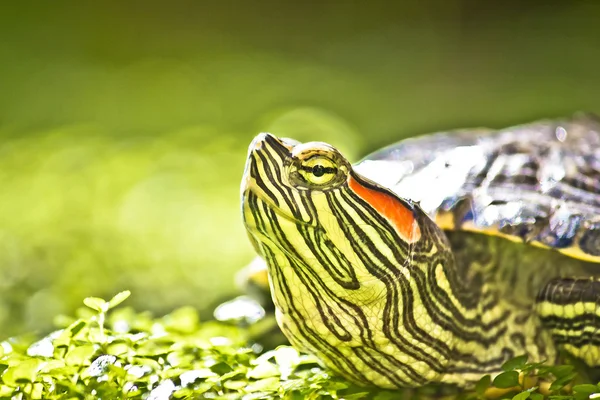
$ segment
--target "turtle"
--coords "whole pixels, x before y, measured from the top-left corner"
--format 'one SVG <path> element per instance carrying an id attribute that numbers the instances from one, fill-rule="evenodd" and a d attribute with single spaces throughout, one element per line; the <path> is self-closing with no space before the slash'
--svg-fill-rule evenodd
<path id="1" fill-rule="evenodd" d="M 592 368 L 600 365 L 600 121 L 593 115 L 577 114 L 567 118 L 540 120 L 503 129 L 467 129 L 443 132 L 405 139 L 376 151 L 353 165 L 331 144 L 320 142 L 301 143 L 264 132 L 256 136 L 249 146 L 241 187 L 241 209 L 247 234 L 268 274 L 268 282 L 278 325 L 291 344 L 299 350 L 316 356 L 326 367 L 358 385 L 386 388 L 417 388 L 429 384 L 447 384 L 465 388 L 472 387 L 485 374 L 498 374 L 506 361 L 525 354 L 531 362 L 557 363 L 562 352 L 579 359 Z"/>

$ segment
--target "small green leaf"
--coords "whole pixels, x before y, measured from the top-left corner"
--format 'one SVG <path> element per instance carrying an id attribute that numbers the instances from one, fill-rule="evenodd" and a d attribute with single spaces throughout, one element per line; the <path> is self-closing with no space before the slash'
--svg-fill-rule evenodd
<path id="1" fill-rule="evenodd" d="M 41 359 L 31 358 L 22 361 L 15 365 L 7 368 L 2 375 L 2 382 L 12 386 L 17 386 L 21 383 L 30 383 L 36 380 L 38 372 L 45 364 Z"/>
<path id="2" fill-rule="evenodd" d="M 67 353 L 65 357 L 65 361 L 67 365 L 82 366 L 86 366 L 91 364 L 91 359 L 96 351 L 96 346 L 92 344 L 83 344 L 83 345 L 71 348 Z"/>
<path id="3" fill-rule="evenodd" d="M 256 392 L 261 391 L 259 392 L 267 391 L 272 392 L 277 390 L 280 384 L 279 379 L 275 377 L 271 377 L 260 380 L 251 383 L 246 386 L 245 391 L 250 392 Z"/>
<path id="4" fill-rule="evenodd" d="M 560 389 L 572 381 L 577 375 L 577 373 L 573 372 L 572 373 L 562 376 L 554 381 L 551 385 L 550 388 L 551 391 L 559 390 Z"/>
<path id="5" fill-rule="evenodd" d="M 580 392 L 577 392 L 573 393 L 573 398 L 576 400 L 587 400 L 593 397 L 593 395 L 593 394 L 582 393 Z M 590 397 L 591 395 L 592 397 Z"/>
<path id="6" fill-rule="evenodd" d="M 88 307 L 100 313 L 105 312 L 108 310 L 108 304 L 104 299 L 96 297 L 88 297 L 83 300 L 84 304 Z"/>
<path id="7" fill-rule="evenodd" d="M 110 355 L 121 356 L 125 356 L 128 354 L 136 354 L 133 350 L 130 346 L 130 345 L 124 342 L 114 342 L 109 345 L 108 345 L 106 349 L 106 353 Z"/>
<path id="8" fill-rule="evenodd" d="M 141 341 L 135 350 L 138 356 L 148 357 L 152 357 L 168 355 L 170 351 L 171 345 L 168 343 L 164 343 L 157 341 L 151 340 L 146 341 Z"/>
<path id="9" fill-rule="evenodd" d="M 521 355 L 505 362 L 502 366 L 502 370 L 507 371 L 515 370 L 517 369 L 521 370 L 526 364 L 528 359 L 528 355 Z"/>
<path id="10" fill-rule="evenodd" d="M 130 297 L 131 293 L 129 290 L 125 290 L 116 294 L 113 298 L 109 300 L 108 305 L 108 309 L 111 309 L 117 306 Z"/>
<path id="11" fill-rule="evenodd" d="M 519 385 L 518 378 L 519 374 L 515 371 L 508 371 L 498 375 L 493 381 L 493 386 L 500 388 L 509 388 L 514 387 Z"/>
<path id="12" fill-rule="evenodd" d="M 169 314 L 163 317 L 164 325 L 166 330 L 175 332 L 186 333 L 191 333 L 197 331 L 199 324 L 198 310 L 190 306 L 186 306 L 175 310 Z"/>
<path id="13" fill-rule="evenodd" d="M 233 370 L 224 374 L 220 376 L 221 381 L 228 380 L 233 378 L 237 378 L 240 375 L 244 375 L 246 371 L 241 368 L 237 368 L 239 369 Z"/>
<path id="14" fill-rule="evenodd" d="M 574 369 L 574 366 L 570 365 L 561 365 L 557 366 L 552 366 L 547 369 L 547 373 L 548 372 L 552 374 L 558 379 L 568 375 L 572 373 Z"/>
<path id="15" fill-rule="evenodd" d="M 244 388 L 248 384 L 247 381 L 233 380 L 228 380 L 223 383 L 223 387 L 224 387 L 231 390 L 240 390 Z"/>
<path id="16" fill-rule="evenodd" d="M 347 395 L 344 395 L 343 398 L 345 400 L 354 400 L 366 398 L 368 395 L 369 397 L 369 392 L 358 392 L 356 393 L 351 394 Z"/>
<path id="17" fill-rule="evenodd" d="M 597 393 L 600 391 L 597 385 L 589 384 L 581 384 L 573 386 L 573 391 L 579 393 L 584 393 L 588 394 Z"/>
<path id="18" fill-rule="evenodd" d="M 539 371 L 544 369 L 545 367 L 545 362 L 540 362 L 536 363 L 527 363 L 522 366 L 522 368 L 520 368 L 521 372 L 527 372 L 534 371 L 534 370 L 539 372 Z"/>
<path id="19" fill-rule="evenodd" d="M 261 379 L 269 377 L 278 376 L 280 375 L 280 372 L 276 365 L 269 362 L 265 362 L 258 365 L 247 373 L 247 377 L 251 379 Z"/>
<path id="20" fill-rule="evenodd" d="M 531 400 L 543 400 L 545 396 L 538 392 L 532 392 L 529 397 L 530 399 Z"/>
<path id="21" fill-rule="evenodd" d="M 232 370 L 231 366 L 224 362 L 220 362 L 220 363 L 215 364 L 210 367 L 210 370 L 217 374 L 222 375 L 231 372 Z"/>
<path id="22" fill-rule="evenodd" d="M 531 393 L 528 391 L 524 391 L 517 394 L 518 395 L 513 396 L 512 400 L 525 400 L 529 397 Z"/>
<path id="23" fill-rule="evenodd" d="M 0 363 L 0 377 L 4 371 L 10 366 L 6 365 L 8 364 Z"/>
<path id="24" fill-rule="evenodd" d="M 491 383 L 491 379 L 490 375 L 485 375 L 478 381 L 475 387 L 476 393 L 482 397 L 486 390 L 490 387 Z"/>
<path id="25" fill-rule="evenodd" d="M 78 320 L 74 322 L 67 328 L 70 332 L 71 336 L 75 336 L 78 333 L 86 326 L 86 322 L 82 320 Z"/>

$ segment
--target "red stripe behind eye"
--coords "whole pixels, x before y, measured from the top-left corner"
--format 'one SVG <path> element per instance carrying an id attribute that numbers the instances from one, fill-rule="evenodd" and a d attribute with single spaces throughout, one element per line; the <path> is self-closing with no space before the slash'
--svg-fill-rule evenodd
<path id="1" fill-rule="evenodd" d="M 350 188 L 360 197 L 368 203 L 384 217 L 391 222 L 402 239 L 408 243 L 416 242 L 420 238 L 421 234 L 419 226 L 413 215 L 413 212 L 395 197 L 387 193 L 366 187 L 350 176 L 348 182 Z"/>

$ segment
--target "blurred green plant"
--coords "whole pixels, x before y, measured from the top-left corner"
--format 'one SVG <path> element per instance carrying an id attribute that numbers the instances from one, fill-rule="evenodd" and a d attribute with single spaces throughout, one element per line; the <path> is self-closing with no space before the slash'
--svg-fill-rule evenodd
<path id="1" fill-rule="evenodd" d="M 90 293 L 101 296 L 126 288 L 136 291 L 143 303 L 134 302 L 134 306 L 163 313 L 184 304 L 194 305 L 206 316 L 213 306 L 236 291 L 233 275 L 253 257 L 242 225 L 239 210 L 239 184 L 251 135 L 240 141 L 240 132 L 227 134 L 206 126 L 196 126 L 171 132 L 167 135 L 112 137 L 107 131 L 78 124 L 30 136 L 8 138 L 0 143 L 0 303 L 0 337 L 34 329 L 48 330 L 53 314 L 72 311 Z M 352 157 L 356 155 L 357 134 L 334 115 L 312 108 L 284 110 L 271 116 L 278 131 L 301 140 L 322 139 L 340 143 Z"/>
<path id="2" fill-rule="evenodd" d="M 251 329 L 216 321 L 200 322 L 195 308 L 183 307 L 161 318 L 154 318 L 147 312 L 135 313 L 131 307 L 115 308 L 129 297 L 129 291 L 123 291 L 108 301 L 95 297 L 84 299 L 86 307 L 78 310 L 76 318 L 60 316 L 55 319 L 62 328 L 39 340 L 29 336 L 15 337 L 0 343 L 0 399 L 150 399 L 154 400 L 208 398 L 249 400 L 271 398 L 294 399 L 368 399 L 429 398 L 443 394 L 466 399 L 485 399 L 542 400 L 544 396 L 557 400 L 581 400 L 594 398 L 600 391 L 600 387 L 592 384 L 570 385 L 578 377 L 572 365 L 552 366 L 527 363 L 526 357 L 518 357 L 503 364 L 504 372 L 492 379 L 488 376 L 483 377 L 473 392 L 464 393 L 437 387 L 428 387 L 418 390 L 393 391 L 357 387 L 321 368 L 314 357 L 298 353 L 293 347 L 283 346 L 264 352 L 259 344 L 251 342 Z"/>

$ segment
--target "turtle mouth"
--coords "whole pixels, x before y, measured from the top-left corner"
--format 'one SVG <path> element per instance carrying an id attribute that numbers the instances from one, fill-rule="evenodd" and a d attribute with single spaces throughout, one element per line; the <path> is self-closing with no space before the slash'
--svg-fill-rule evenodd
<path id="1" fill-rule="evenodd" d="M 284 162 L 291 157 L 291 146 L 284 145 L 283 141 L 268 133 L 261 133 L 253 139 L 248 148 L 247 157 L 242 180 L 241 189 L 242 200 L 246 196 L 249 191 L 256 187 L 259 190 L 253 190 L 258 194 L 261 192 L 271 193 L 273 191 L 268 189 L 269 185 L 274 188 L 279 185 L 284 185 L 282 181 L 283 177 L 282 173 Z M 274 198 L 274 204 L 278 203 L 273 194 L 269 196 Z"/>
<path id="2" fill-rule="evenodd" d="M 269 133 L 260 133 L 251 142 L 248 149 L 248 157 L 255 152 L 266 151 L 273 151 L 279 154 L 284 158 L 291 157 L 292 149 L 300 143 L 292 139 L 286 138 L 278 138 Z"/>
<path id="3" fill-rule="evenodd" d="M 274 212 L 279 217 L 294 223 L 307 224 L 295 217 L 293 211 L 289 209 L 291 200 L 285 192 L 287 187 L 286 165 L 292 157 L 292 150 L 299 143 L 290 139 L 280 139 L 268 133 L 261 133 L 254 138 L 248 149 L 248 154 L 241 186 L 241 197 L 242 207 L 247 207 L 254 212 L 266 213 L 265 208 Z M 264 207 L 260 204 L 264 202 Z"/>

